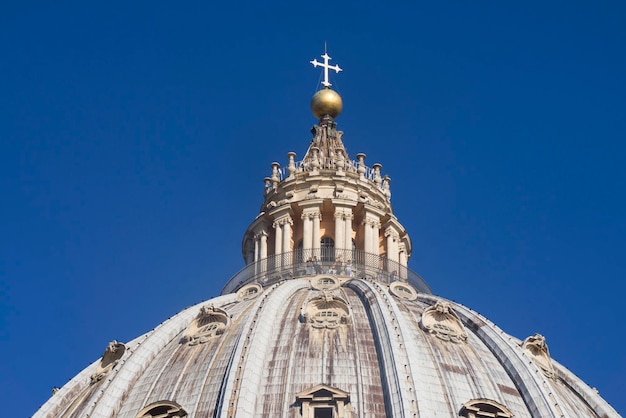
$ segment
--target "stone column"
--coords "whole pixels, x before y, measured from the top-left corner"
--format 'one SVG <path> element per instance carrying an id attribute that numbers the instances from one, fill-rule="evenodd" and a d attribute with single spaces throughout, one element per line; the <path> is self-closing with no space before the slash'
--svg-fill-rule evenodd
<path id="1" fill-rule="evenodd" d="M 321 248 L 320 235 L 321 232 L 320 229 L 321 213 L 319 210 L 313 214 L 313 222 L 312 241 L 313 255 L 319 259 L 321 257 L 320 246 Z"/>
<path id="2" fill-rule="evenodd" d="M 288 214 L 285 218 L 281 219 L 282 223 L 282 250 L 283 248 L 282 265 L 285 266 L 290 266 L 292 263 L 292 249 L 291 249 L 292 231 L 293 220 Z"/>
<path id="3" fill-rule="evenodd" d="M 376 279 L 384 266 L 380 265 L 378 238 L 379 240 L 380 216 L 375 213 L 366 210 L 363 222 L 364 226 L 364 249 L 366 253 L 364 262 L 365 262 L 367 275 Z"/>
<path id="4" fill-rule="evenodd" d="M 335 257 L 342 257 L 345 249 L 345 215 L 342 208 L 335 208 L 334 221 L 335 219 Z"/>
<path id="5" fill-rule="evenodd" d="M 255 234 L 255 257 L 256 267 L 255 269 L 257 274 L 265 272 L 267 269 L 267 237 L 268 235 L 264 228 Z"/>
<path id="6" fill-rule="evenodd" d="M 282 243 L 282 239 L 283 229 L 281 224 L 279 220 L 275 220 L 273 224 L 273 226 L 275 230 L 275 249 L 274 253 L 277 257 L 277 255 L 282 253 L 283 249 Z"/>
<path id="7" fill-rule="evenodd" d="M 378 241 L 379 239 L 380 223 L 379 216 L 373 213 L 367 212 L 363 221 L 365 228 L 364 237 L 365 243 L 365 251 L 372 254 L 379 255 L 379 245 Z"/>
<path id="8" fill-rule="evenodd" d="M 347 250 L 352 250 L 352 235 L 353 231 L 352 224 L 354 217 L 351 210 L 349 211 L 351 212 L 346 212 L 345 215 L 345 232 L 344 236 L 345 240 L 344 247 Z"/>
<path id="9" fill-rule="evenodd" d="M 308 258 L 311 256 L 312 240 L 312 220 L 310 214 L 304 211 L 302 215 L 303 225 L 303 252 L 305 257 Z"/>
<path id="10" fill-rule="evenodd" d="M 318 199 L 312 199 L 301 202 L 299 206 L 302 210 L 303 229 L 302 232 L 303 239 L 302 244 L 304 262 L 316 255 L 319 259 L 320 237 L 320 223 L 322 200 Z"/>
<path id="11" fill-rule="evenodd" d="M 395 262 L 398 262 L 398 245 L 399 235 L 394 228 L 390 226 L 385 229 L 385 236 L 387 240 L 386 245 L 387 254 L 387 258 Z"/>
<path id="12" fill-rule="evenodd" d="M 399 252 L 399 256 L 400 272 L 399 271 L 400 278 L 406 280 L 408 275 L 407 269 L 408 259 L 407 260 L 406 245 L 403 243 L 399 243 L 398 248 Z"/>
<path id="13" fill-rule="evenodd" d="M 260 258 L 261 260 L 267 258 L 267 239 L 268 235 L 266 231 L 264 229 L 260 234 Z"/>

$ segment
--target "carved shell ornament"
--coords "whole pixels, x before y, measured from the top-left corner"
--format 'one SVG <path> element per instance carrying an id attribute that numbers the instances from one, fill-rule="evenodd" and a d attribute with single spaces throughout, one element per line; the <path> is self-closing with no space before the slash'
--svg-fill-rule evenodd
<path id="1" fill-rule="evenodd" d="M 540 368 L 547 377 L 551 378 L 555 377 L 555 373 L 551 363 L 551 359 L 545 337 L 539 334 L 535 334 L 535 335 L 527 337 L 522 344 L 522 347 L 526 352 Z"/>
<path id="2" fill-rule="evenodd" d="M 457 343 L 465 342 L 467 339 L 467 335 L 459 318 L 453 310 L 448 302 L 441 301 L 437 301 L 434 305 L 426 309 L 422 314 L 421 323 L 425 330 L 442 340 Z"/>
<path id="3" fill-rule="evenodd" d="M 333 329 L 343 325 L 351 324 L 349 309 L 347 303 L 341 298 L 329 292 L 323 291 L 320 296 L 310 300 L 307 304 L 304 310 L 303 317 L 304 322 L 310 324 L 313 328 L 324 329 Z"/>
<path id="4" fill-rule="evenodd" d="M 181 343 L 187 343 L 191 346 L 204 343 L 215 337 L 222 335 L 227 327 L 230 325 L 230 317 L 227 312 L 212 305 L 202 306 L 197 317 L 192 321 L 188 327 L 184 337 L 182 338 Z"/>

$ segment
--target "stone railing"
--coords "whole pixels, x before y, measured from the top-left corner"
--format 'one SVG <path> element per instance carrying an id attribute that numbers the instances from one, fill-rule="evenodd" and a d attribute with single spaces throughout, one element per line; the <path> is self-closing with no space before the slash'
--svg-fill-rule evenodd
<path id="1" fill-rule="evenodd" d="M 272 163 L 272 172 L 271 177 L 265 178 L 266 190 L 270 190 L 276 188 L 278 184 L 292 175 L 303 172 L 312 172 L 317 171 L 321 172 L 328 171 L 351 173 L 358 175 L 360 179 L 375 182 L 379 188 L 389 191 L 390 178 L 387 176 L 382 176 L 381 171 L 382 165 L 374 164 L 372 168 L 365 165 L 365 154 L 357 154 L 358 160 L 352 160 L 336 157 L 321 157 L 315 152 L 312 158 L 296 162 L 294 159 L 295 153 L 288 153 L 289 162 L 287 166 L 282 166 L 278 163 Z"/>
<path id="2" fill-rule="evenodd" d="M 300 250 L 273 255 L 248 265 L 237 273 L 227 282 L 222 291 L 222 295 L 234 292 L 247 284 L 255 282 L 265 286 L 281 281 L 320 274 L 335 275 L 347 277 L 374 279 L 384 283 L 390 283 L 395 281 L 408 282 L 419 292 L 431 294 L 431 289 L 421 276 L 407 267 L 385 257 L 358 250 L 343 250 L 331 248 L 318 248 L 320 249 Z"/>

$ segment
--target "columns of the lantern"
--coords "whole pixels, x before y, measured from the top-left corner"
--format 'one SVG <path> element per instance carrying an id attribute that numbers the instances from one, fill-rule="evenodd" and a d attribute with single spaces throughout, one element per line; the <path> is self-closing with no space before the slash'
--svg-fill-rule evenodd
<path id="1" fill-rule="evenodd" d="M 382 213 L 373 208 L 366 206 L 363 219 L 364 231 L 364 241 L 365 261 L 367 274 L 373 277 L 376 277 L 380 268 L 382 267 L 379 263 L 379 238 L 381 225 L 380 220 Z"/>
<path id="2" fill-rule="evenodd" d="M 292 261 L 291 259 L 292 255 L 291 241 L 292 239 L 292 229 L 293 221 L 290 215 L 286 215 L 282 220 L 282 244 L 283 254 L 281 258 L 282 260 L 282 264 L 285 266 L 291 265 Z"/>
<path id="3" fill-rule="evenodd" d="M 291 247 L 292 231 L 291 226 L 293 223 L 291 216 L 291 209 L 289 205 L 285 205 L 272 211 L 268 214 L 274 219 L 273 225 L 275 230 L 274 243 L 274 263 L 276 267 L 290 264 L 290 260 L 286 259 L 286 254 L 292 251 Z"/>
<path id="4" fill-rule="evenodd" d="M 400 244 L 399 242 L 399 256 L 400 272 L 399 274 L 401 279 L 407 279 L 407 268 L 408 260 L 405 243 L 401 242 Z"/>
<path id="5" fill-rule="evenodd" d="M 320 258 L 320 230 L 321 208 L 322 202 L 319 200 L 312 200 L 305 203 L 301 204 L 302 210 L 302 240 L 303 256 L 307 259 L 314 257 Z"/>
<path id="6" fill-rule="evenodd" d="M 275 243 L 274 254 L 278 255 L 282 253 L 283 251 L 283 239 L 282 241 L 283 230 L 282 223 L 278 220 L 274 221 L 273 226 L 275 230 Z"/>
<path id="7" fill-rule="evenodd" d="M 312 240 L 313 256 L 320 260 L 321 253 L 320 248 L 321 248 L 320 225 L 321 217 L 321 213 L 319 210 L 313 214 L 313 227 Z"/>
<path id="8" fill-rule="evenodd" d="M 336 258 L 340 256 L 343 250 L 345 250 L 345 214 L 342 208 L 336 207 L 334 215 L 335 227 L 335 242 Z"/>

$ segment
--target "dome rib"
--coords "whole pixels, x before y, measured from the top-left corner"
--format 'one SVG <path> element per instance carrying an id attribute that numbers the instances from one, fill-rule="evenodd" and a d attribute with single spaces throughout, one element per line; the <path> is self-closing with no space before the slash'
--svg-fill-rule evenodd
<path id="1" fill-rule="evenodd" d="M 392 297 L 383 293 L 380 285 L 362 280 L 353 280 L 347 286 L 358 292 L 366 305 L 376 344 L 379 356 L 379 363 L 384 371 L 380 374 L 383 379 L 383 388 L 388 401 L 386 405 L 389 409 L 386 415 L 396 417 L 411 416 L 417 412 L 418 406 L 414 390 L 406 383 L 406 379 L 399 376 L 398 365 L 408 364 L 408 359 L 405 351 L 400 348 L 406 346 L 401 333 L 399 323 L 393 324 L 392 322 L 397 320 L 397 312 L 393 311 L 392 304 L 388 298 Z M 392 330 L 398 332 L 395 338 L 391 334 Z"/>
<path id="2" fill-rule="evenodd" d="M 543 379 L 539 380 L 537 376 L 544 376 L 534 363 L 525 356 L 519 345 L 511 342 L 512 337 L 507 341 L 502 335 L 507 335 L 494 324 L 478 314 L 462 305 L 450 302 L 466 327 L 470 329 L 489 349 L 505 369 L 507 373 L 516 385 L 521 396 L 533 416 L 548 417 L 560 417 L 564 416 L 557 403 L 545 389 L 549 385 Z M 417 299 L 428 303 L 432 303 L 443 298 L 430 297 L 425 295 L 420 295 Z M 483 326 L 477 325 L 484 322 Z"/>
<path id="3" fill-rule="evenodd" d="M 85 416 L 96 417 L 106 417 L 115 416 L 115 411 L 119 411 L 122 400 L 128 393 L 147 365 L 162 349 L 184 331 L 188 325 L 197 316 L 197 310 L 205 303 L 200 303 L 184 310 L 158 326 L 152 331 L 147 334 L 145 339 L 133 349 L 129 349 L 130 355 L 124 359 L 123 367 L 113 376 L 104 396 L 95 403 L 91 411 L 85 411 Z M 236 295 L 231 294 L 218 297 L 212 300 L 214 304 L 223 304 L 235 300 Z"/>
<path id="4" fill-rule="evenodd" d="M 233 353 L 232 361 L 227 370 L 225 377 L 226 384 L 222 401 L 219 406 L 220 416 L 225 417 L 232 417 L 231 406 L 240 414 L 254 416 L 256 407 L 255 402 L 261 383 L 261 377 L 263 373 L 264 361 L 270 347 L 270 337 L 273 333 L 274 319 L 278 317 L 278 310 L 284 306 L 291 295 L 298 290 L 307 288 L 307 282 L 301 281 L 289 281 L 280 285 L 276 285 L 271 289 L 266 290 L 255 304 L 255 313 L 249 316 Z M 235 388 L 236 382 L 242 382 L 239 387 Z"/>

